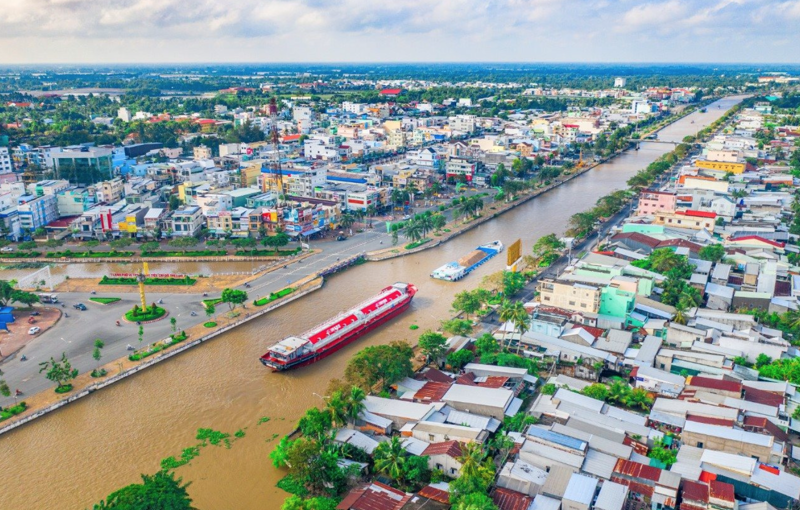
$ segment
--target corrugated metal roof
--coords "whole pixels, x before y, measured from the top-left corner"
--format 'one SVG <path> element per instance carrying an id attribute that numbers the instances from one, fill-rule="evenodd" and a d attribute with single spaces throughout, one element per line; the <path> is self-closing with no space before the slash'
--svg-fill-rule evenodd
<path id="1" fill-rule="evenodd" d="M 790 497 L 796 500 L 800 498 L 800 478 L 784 471 L 779 471 L 777 475 L 763 468 L 763 465 L 759 464 L 758 468 L 754 470 L 754 472 L 751 478 L 751 482 L 762 486 Z"/>
<path id="2" fill-rule="evenodd" d="M 453 385 L 441 399 L 448 402 L 457 402 L 467 404 L 472 404 L 505 409 L 511 402 L 514 396 L 511 390 L 500 388 L 486 388 L 473 386 L 457 385 Z"/>
<path id="3" fill-rule="evenodd" d="M 564 494 L 563 499 L 580 503 L 588 506 L 592 502 L 598 482 L 598 479 L 575 473 L 571 477 Z"/>
<path id="4" fill-rule="evenodd" d="M 527 510 L 533 501 L 533 498 L 521 493 L 507 489 L 498 487 L 495 490 L 492 495 L 492 500 L 499 510 Z"/>
<path id="5" fill-rule="evenodd" d="M 528 510 L 560 510 L 561 506 L 561 501 L 557 499 L 546 496 L 542 494 L 535 495 L 535 497 L 533 502 Z M 619 510 L 617 509 L 609 509 L 612 510 Z"/>
<path id="6" fill-rule="evenodd" d="M 594 411 L 598 413 L 602 412 L 605 405 L 603 401 L 598 400 L 561 388 L 556 391 L 557 392 L 553 395 L 553 399 L 563 402 L 567 402 L 578 406 L 582 408 Z"/>
<path id="7" fill-rule="evenodd" d="M 626 500 L 629 491 L 626 486 L 610 481 L 605 481 L 602 486 L 595 502 L 594 507 L 597 510 L 621 510 Z"/>
<path id="8" fill-rule="evenodd" d="M 536 438 L 562 446 L 581 451 L 585 450 L 587 446 L 587 442 L 583 440 L 579 439 L 544 428 L 541 426 L 534 425 L 529 427 L 526 433 L 531 438 Z"/>
<path id="9" fill-rule="evenodd" d="M 701 462 L 701 467 L 709 465 L 723 468 L 727 470 L 742 474 L 748 476 L 752 474 L 757 464 L 756 460 L 752 458 L 725 452 L 714 450 L 703 450 L 700 460 Z"/>
<path id="10" fill-rule="evenodd" d="M 613 456 L 590 448 L 587 452 L 582 468 L 582 471 L 603 479 L 608 480 L 611 478 L 618 457 Z"/>
<path id="11" fill-rule="evenodd" d="M 774 441 L 774 437 L 721 426 L 711 425 L 688 421 L 683 432 L 691 432 L 721 438 L 738 441 L 764 447 L 771 447 Z"/>

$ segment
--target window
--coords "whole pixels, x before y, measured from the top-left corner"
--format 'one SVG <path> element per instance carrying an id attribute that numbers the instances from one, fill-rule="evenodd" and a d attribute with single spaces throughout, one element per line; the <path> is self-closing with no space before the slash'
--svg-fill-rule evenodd
<path id="1" fill-rule="evenodd" d="M 450 474 L 452 475 L 456 475 L 457 474 L 457 470 L 455 468 L 451 468 L 450 470 Z"/>
<path id="2" fill-rule="evenodd" d="M 430 442 L 434 442 L 435 440 L 435 438 L 433 434 L 429 434 L 429 440 Z"/>
<path id="3" fill-rule="evenodd" d="M 696 448 L 704 448 L 704 443 L 699 441 L 698 441 L 696 446 L 698 447 Z"/>

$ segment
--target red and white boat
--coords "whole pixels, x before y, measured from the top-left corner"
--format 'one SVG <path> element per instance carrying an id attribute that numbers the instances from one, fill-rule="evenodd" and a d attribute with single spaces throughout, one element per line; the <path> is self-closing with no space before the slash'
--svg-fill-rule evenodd
<path id="1" fill-rule="evenodd" d="M 313 363 L 337 351 L 407 309 L 417 291 L 413 284 L 403 283 L 396 283 L 384 289 L 377 295 L 330 320 L 323 323 L 300 335 L 286 338 L 271 347 L 269 351 L 260 358 L 262 363 L 274 371 L 283 371 Z"/>

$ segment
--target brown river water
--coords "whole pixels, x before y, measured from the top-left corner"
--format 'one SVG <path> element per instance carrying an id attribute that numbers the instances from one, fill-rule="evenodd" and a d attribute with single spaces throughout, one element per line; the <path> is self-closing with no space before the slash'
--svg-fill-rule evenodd
<path id="1" fill-rule="evenodd" d="M 600 196 L 625 187 L 625 180 L 673 146 L 666 144 L 642 143 L 640 151 L 631 151 L 534 200 L 435 249 L 399 259 L 362 265 L 330 278 L 322 289 L 207 343 L 0 437 L 0 481 L 0 510 L 33 509 L 84 509 L 121 486 L 139 481 L 139 474 L 157 472 L 160 460 L 196 443 L 195 431 L 202 427 L 230 432 L 245 428 L 245 437 L 234 442 L 230 449 L 210 446 L 177 473 L 191 483 L 189 491 L 197 508 L 204 510 L 250 510 L 279 508 L 285 494 L 274 486 L 283 474 L 271 466 L 268 455 L 277 440 L 273 436 L 287 434 L 307 407 L 318 405 L 330 379 L 342 376 L 347 360 L 362 347 L 398 339 L 416 340 L 419 332 L 436 327 L 448 315 L 454 293 L 477 286 L 484 275 L 501 270 L 506 256 L 496 257 L 458 284 L 430 279 L 429 273 L 438 266 L 462 256 L 480 244 L 499 239 L 508 244 L 521 236 L 526 253 L 537 238 L 550 232 L 563 233 L 572 214 L 590 208 Z M 420 289 L 409 312 L 327 359 L 308 367 L 284 374 L 269 373 L 257 360 L 269 345 L 290 334 L 298 333 L 376 293 L 382 287 L 397 281 L 413 282 Z M 714 103 L 705 114 L 695 113 L 663 130 L 658 138 L 677 141 L 714 120 L 737 101 L 725 99 L 720 110 Z M 201 264 L 164 264 L 157 269 L 181 272 L 211 272 Z M 67 270 L 71 276 L 95 275 L 108 269 L 93 265 L 77 264 Z M 249 271 L 250 263 L 236 263 L 219 271 Z M 258 426 L 259 418 L 270 417 L 268 422 Z M 409 330 L 411 324 L 419 325 L 420 331 Z"/>

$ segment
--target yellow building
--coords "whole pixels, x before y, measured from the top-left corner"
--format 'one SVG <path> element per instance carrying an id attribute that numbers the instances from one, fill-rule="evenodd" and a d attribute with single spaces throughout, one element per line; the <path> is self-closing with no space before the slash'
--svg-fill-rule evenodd
<path id="1" fill-rule="evenodd" d="M 118 222 L 119 232 L 124 233 L 134 234 L 138 231 L 136 215 L 127 215 L 125 221 Z"/>
<path id="2" fill-rule="evenodd" d="M 723 172 L 727 173 L 731 173 L 736 175 L 741 174 L 745 171 L 746 163 L 740 162 L 726 162 L 703 160 L 699 160 L 695 163 L 698 168 Z"/>
<path id="3" fill-rule="evenodd" d="M 185 204 L 189 204 L 194 203 L 196 195 L 196 189 L 208 183 L 204 181 L 200 181 L 196 182 L 187 181 L 178 185 L 178 195 L 180 200 Z"/>
<path id="4" fill-rule="evenodd" d="M 262 166 L 265 160 L 256 160 L 247 162 L 247 166 L 243 167 L 240 171 L 240 179 L 241 177 L 240 185 L 243 187 L 247 187 L 255 185 L 261 172 Z"/>

